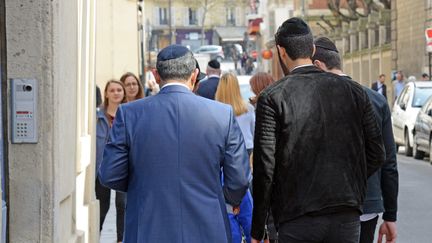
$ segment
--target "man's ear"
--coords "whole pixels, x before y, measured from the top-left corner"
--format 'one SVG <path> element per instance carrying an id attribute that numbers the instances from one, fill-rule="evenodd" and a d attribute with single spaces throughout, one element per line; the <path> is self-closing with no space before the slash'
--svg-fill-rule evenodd
<path id="1" fill-rule="evenodd" d="M 320 61 L 318 60 L 314 60 L 313 62 L 314 66 L 317 66 L 315 67 L 320 68 Z"/>
<path id="2" fill-rule="evenodd" d="M 153 69 L 151 70 L 153 74 L 153 75 L 155 78 L 157 84 L 160 84 L 161 83 L 161 79 L 159 73 L 158 75 L 157 69 Z"/>
<path id="3" fill-rule="evenodd" d="M 324 62 L 318 61 L 320 60 L 317 60 L 313 61 L 313 64 L 318 68 L 324 71 L 327 71 L 328 70 Z"/>
<path id="4" fill-rule="evenodd" d="M 196 68 L 193 73 L 192 72 L 190 79 L 191 85 L 193 88 L 196 82 L 196 80 L 199 74 L 199 70 Z"/>
<path id="5" fill-rule="evenodd" d="M 287 54 L 285 48 L 281 47 L 282 46 L 277 45 L 277 47 L 281 56 L 282 58 L 283 56 L 283 58 L 287 56 Z"/>

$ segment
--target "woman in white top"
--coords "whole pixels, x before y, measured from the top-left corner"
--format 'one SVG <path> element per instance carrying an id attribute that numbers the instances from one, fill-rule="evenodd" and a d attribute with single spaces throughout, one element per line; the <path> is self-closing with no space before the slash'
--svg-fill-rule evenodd
<path id="1" fill-rule="evenodd" d="M 248 103 L 243 100 L 240 91 L 238 80 L 235 74 L 231 73 L 225 73 L 220 79 L 215 96 L 215 100 L 219 101 L 223 103 L 231 105 L 232 107 L 238 123 L 242 132 L 249 155 L 250 155 L 253 149 L 253 141 L 255 126 L 255 114 L 254 107 Z"/>
<path id="2" fill-rule="evenodd" d="M 242 132 L 249 155 L 252 153 L 253 147 L 253 141 L 255 125 L 255 114 L 254 107 L 242 99 L 238 80 L 235 74 L 231 73 L 225 73 L 220 79 L 215 96 L 215 100 L 231 105 L 238 123 Z M 240 205 L 240 210 L 238 214 L 228 212 L 232 235 L 232 243 L 242 243 L 242 231 L 244 235 L 247 243 L 251 243 L 251 232 L 252 210 L 253 200 L 250 191 L 248 190 Z"/>

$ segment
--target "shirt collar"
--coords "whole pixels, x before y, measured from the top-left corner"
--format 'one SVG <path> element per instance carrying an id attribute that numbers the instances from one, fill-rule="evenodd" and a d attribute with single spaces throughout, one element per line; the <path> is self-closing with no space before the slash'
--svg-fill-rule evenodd
<path id="1" fill-rule="evenodd" d="M 305 65 L 301 65 L 297 66 L 290 70 L 290 72 L 294 71 L 295 69 L 311 66 L 315 66 L 312 64 L 303 64 Z"/>
<path id="2" fill-rule="evenodd" d="M 191 89 L 186 85 L 182 83 L 174 82 L 172 83 L 168 83 L 161 87 L 161 90 L 165 88 L 165 87 L 172 86 L 176 85 L 185 87 L 186 88 L 189 90 Z"/>
<path id="3" fill-rule="evenodd" d="M 213 78 L 214 77 L 218 78 L 221 76 L 213 74 L 211 75 L 206 76 L 209 78 Z"/>

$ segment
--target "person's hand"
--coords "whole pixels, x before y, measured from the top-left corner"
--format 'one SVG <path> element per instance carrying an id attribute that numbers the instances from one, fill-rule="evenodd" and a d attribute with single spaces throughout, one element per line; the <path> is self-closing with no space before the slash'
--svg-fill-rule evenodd
<path id="1" fill-rule="evenodd" d="M 240 212 L 240 206 L 233 206 L 233 213 L 234 215 L 238 215 Z"/>
<path id="2" fill-rule="evenodd" d="M 386 241 L 384 242 L 389 243 L 395 243 L 396 241 L 397 235 L 397 231 L 396 222 L 394 222 L 384 221 L 381 225 L 379 229 L 378 243 L 382 243 L 383 235 L 385 235 Z"/>
<path id="3" fill-rule="evenodd" d="M 252 237 L 251 243 L 259 243 L 262 241 L 257 240 L 253 238 Z"/>

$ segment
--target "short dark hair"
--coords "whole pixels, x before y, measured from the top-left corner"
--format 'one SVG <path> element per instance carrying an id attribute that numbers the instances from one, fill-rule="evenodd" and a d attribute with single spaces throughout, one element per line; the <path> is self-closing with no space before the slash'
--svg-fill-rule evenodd
<path id="1" fill-rule="evenodd" d="M 429 77 L 429 75 L 425 73 L 423 73 L 422 76 L 424 78 Z"/>
<path id="2" fill-rule="evenodd" d="M 312 58 L 313 61 L 318 60 L 325 63 L 326 67 L 331 70 L 332 69 L 336 68 L 340 70 L 341 70 L 341 59 L 338 52 L 337 54 L 337 52 L 321 48 L 317 48 L 315 53 L 313 57 Z"/>
<path id="3" fill-rule="evenodd" d="M 311 58 L 313 54 L 313 36 L 311 32 L 304 35 L 292 36 L 288 36 L 288 29 L 282 24 L 275 35 L 275 40 L 276 44 L 284 48 L 290 59 L 295 60 L 301 58 Z"/>
<path id="4" fill-rule="evenodd" d="M 381 74 L 380 73 L 379 78 L 381 78 L 387 76 L 385 74 Z"/>

